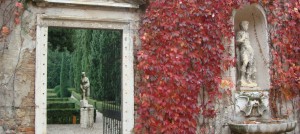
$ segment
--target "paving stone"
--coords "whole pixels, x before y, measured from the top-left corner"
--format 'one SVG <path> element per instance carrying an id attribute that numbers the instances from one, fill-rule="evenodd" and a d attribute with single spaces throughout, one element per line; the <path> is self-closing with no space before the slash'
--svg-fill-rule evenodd
<path id="1" fill-rule="evenodd" d="M 93 126 L 93 128 L 82 128 L 81 129 L 80 124 L 48 124 L 47 127 L 47 134 L 103 134 L 103 118 L 101 113 L 99 112 L 97 112 L 96 121 Z"/>

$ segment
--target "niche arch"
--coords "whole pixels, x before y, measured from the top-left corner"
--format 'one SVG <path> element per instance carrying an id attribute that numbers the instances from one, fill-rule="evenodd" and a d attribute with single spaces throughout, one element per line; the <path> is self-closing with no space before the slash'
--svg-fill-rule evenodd
<path id="1" fill-rule="evenodd" d="M 264 10 L 260 5 L 256 4 L 251 4 L 253 5 L 248 5 L 234 11 L 233 12 L 233 16 L 234 30 L 235 34 L 239 29 L 239 25 L 241 21 L 248 21 L 249 23 L 249 28 L 248 30 L 250 38 L 251 46 L 253 47 L 254 51 L 254 56 L 256 65 L 255 65 L 257 70 L 256 75 L 256 81 L 258 85 L 261 89 L 266 90 L 270 88 L 270 79 L 269 60 L 270 62 L 269 46 L 268 31 L 266 15 Z M 239 79 L 239 75 L 237 69 L 238 68 L 235 68 L 234 79 L 235 83 Z M 236 49 L 235 40 L 234 38 L 234 43 L 232 43 L 232 47 L 234 47 L 234 55 L 236 55 Z"/>

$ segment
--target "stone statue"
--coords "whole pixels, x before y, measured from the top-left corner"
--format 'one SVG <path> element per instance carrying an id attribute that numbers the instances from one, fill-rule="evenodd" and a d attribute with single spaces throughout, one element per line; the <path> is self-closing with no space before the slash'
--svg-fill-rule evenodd
<path id="1" fill-rule="evenodd" d="M 90 89 L 90 83 L 88 78 L 86 77 L 85 72 L 82 72 L 81 83 L 80 82 L 80 87 L 82 91 L 82 100 L 80 100 L 80 107 L 81 105 L 80 112 L 80 123 L 82 128 L 91 128 L 93 127 L 94 119 L 94 109 L 93 105 L 88 104 L 87 97 L 89 97 Z"/>
<path id="2" fill-rule="evenodd" d="M 239 82 L 240 86 L 245 87 L 256 87 L 257 85 L 257 83 L 255 81 L 255 76 L 254 76 L 256 71 L 254 57 L 254 51 L 250 43 L 249 34 L 247 31 L 248 29 L 249 22 L 247 21 L 242 21 L 240 24 L 240 31 L 238 31 L 236 37 L 236 41 L 237 45 L 239 48 L 238 56 L 240 57 L 240 67 L 238 68 L 240 76 Z"/>
<path id="3" fill-rule="evenodd" d="M 82 96 L 83 101 L 84 99 L 85 101 L 88 96 L 89 98 L 90 87 L 90 83 L 88 78 L 86 77 L 85 72 L 82 72 L 81 82 L 80 87 L 82 91 L 83 95 Z"/>

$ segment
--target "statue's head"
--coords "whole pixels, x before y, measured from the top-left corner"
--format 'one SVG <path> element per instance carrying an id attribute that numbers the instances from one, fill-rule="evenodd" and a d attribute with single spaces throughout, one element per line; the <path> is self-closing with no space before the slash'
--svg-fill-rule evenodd
<path id="1" fill-rule="evenodd" d="M 85 72 L 82 72 L 82 77 L 85 77 Z"/>
<path id="2" fill-rule="evenodd" d="M 242 21 L 240 24 L 240 29 L 243 30 L 248 30 L 248 28 L 249 22 L 247 21 Z"/>

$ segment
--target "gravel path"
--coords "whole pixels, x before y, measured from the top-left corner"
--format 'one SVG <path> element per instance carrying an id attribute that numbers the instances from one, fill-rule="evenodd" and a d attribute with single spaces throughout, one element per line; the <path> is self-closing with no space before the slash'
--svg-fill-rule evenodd
<path id="1" fill-rule="evenodd" d="M 96 121 L 93 126 L 93 128 L 86 128 L 88 129 L 82 128 L 81 129 L 80 124 L 74 124 L 76 125 L 71 124 L 65 125 L 67 124 L 48 124 L 47 127 L 47 134 L 103 134 L 103 121 L 102 114 L 98 112 L 97 111 Z"/>

